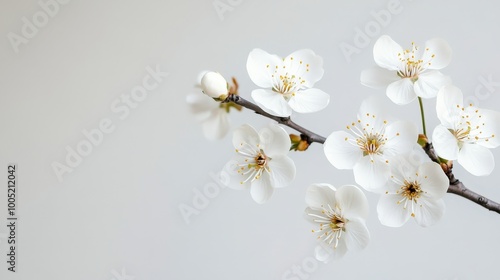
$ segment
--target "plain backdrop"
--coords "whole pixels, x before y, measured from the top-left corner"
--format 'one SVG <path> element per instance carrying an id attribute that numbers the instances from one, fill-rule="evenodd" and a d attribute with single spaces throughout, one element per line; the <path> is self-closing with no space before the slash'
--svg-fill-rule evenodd
<path id="1" fill-rule="evenodd" d="M 350 252 L 341 260 L 326 264 L 313 262 L 313 251 L 317 243 L 310 224 L 303 218 L 305 190 L 310 183 L 323 182 L 338 186 L 354 183 L 352 172 L 337 170 L 326 161 L 321 145 L 313 144 L 306 153 L 291 153 L 298 169 L 296 179 L 290 186 L 278 190 L 267 204 L 258 205 L 251 198 L 249 192 L 218 188 L 211 174 L 218 173 L 234 153 L 230 135 L 219 141 L 205 141 L 201 127 L 189 110 L 185 96 L 200 92 L 194 87 L 198 72 L 209 69 L 239 79 L 241 96 L 248 97 L 255 86 L 248 77 L 245 65 L 248 53 L 256 47 L 284 56 L 298 49 L 309 48 L 324 58 L 325 77 L 315 85 L 331 95 L 331 104 L 319 113 L 292 116 L 298 123 L 325 136 L 353 121 L 363 99 L 375 94 L 385 98 L 384 91 L 363 87 L 359 81 L 361 70 L 374 66 L 372 47 L 378 37 L 386 33 L 404 46 L 440 37 L 448 41 L 453 50 L 453 61 L 443 71 L 469 98 L 476 97 L 480 107 L 500 110 L 499 37 L 498 4 L 494 1 L 371 0 L 361 1 L 288 0 L 284 1 L 247 0 L 133 1 L 92 1 L 72 0 L 58 6 L 44 21 L 42 4 L 35 0 L 14 1 L 0 0 L 0 171 L 0 279 L 76 280 L 237 279 L 415 279 L 446 280 L 498 279 L 500 216 L 451 193 L 445 196 L 446 210 L 444 218 L 436 226 L 421 228 L 412 220 L 400 229 L 381 226 L 376 213 L 377 195 L 367 193 L 371 212 L 367 222 L 372 238 L 368 248 L 358 253 Z M 7 272 L 7 224 L 6 172 L 8 163 L 18 163 L 17 273 Z M 53 168 L 54 161 L 65 165 L 68 148 L 74 150 L 85 138 L 83 131 L 92 131 L 107 118 L 115 128 L 59 181 Z M 112 111 L 148 74 L 148 67 L 169 73 L 126 115 Z M 456 165 L 455 173 L 469 188 L 500 202 L 500 166 L 490 176 L 477 178 Z M 260 129 L 270 121 L 247 111 L 230 114 L 233 128 L 245 122 Z M 405 106 L 389 105 L 394 116 L 419 123 L 418 104 L 414 102 Z M 429 131 L 438 123 L 433 100 L 425 100 Z M 207 204 L 197 210 L 193 202 L 205 188 L 213 190 Z M 24 37 L 22 28 L 35 17 L 39 27 Z M 377 22 L 376 18 L 395 4 L 398 12 Z M 10 39 L 14 33 L 25 38 L 15 49 Z M 185 220 L 180 209 L 186 206 L 197 211 Z M 347 57 L 340 47 L 348 45 L 357 49 Z M 496 160 L 500 162 L 500 149 L 495 149 Z M 300 265 L 302 274 L 293 274 Z"/>

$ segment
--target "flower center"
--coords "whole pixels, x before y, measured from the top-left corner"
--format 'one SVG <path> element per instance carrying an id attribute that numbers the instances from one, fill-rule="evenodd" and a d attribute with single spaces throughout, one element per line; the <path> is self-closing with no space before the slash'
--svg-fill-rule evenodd
<path id="1" fill-rule="evenodd" d="M 404 78 L 409 78 L 414 84 L 418 79 L 418 75 L 426 69 L 426 67 L 431 65 L 431 61 L 435 58 L 435 54 L 432 54 L 427 62 L 422 59 L 416 57 L 420 57 L 419 48 L 412 42 L 411 50 L 408 49 L 403 51 L 403 53 L 398 53 L 398 59 L 400 60 L 401 64 L 399 68 L 400 69 L 397 73 L 399 77 Z M 425 48 L 424 54 L 429 51 L 429 48 Z"/>
<path id="2" fill-rule="evenodd" d="M 256 157 L 255 158 L 256 168 L 262 168 L 267 165 L 267 161 L 268 159 L 266 155 L 264 154 L 262 150 L 260 150 L 260 151 Z"/>
<path id="3" fill-rule="evenodd" d="M 236 152 L 245 158 L 243 162 L 237 164 L 238 167 L 237 172 L 245 178 L 239 183 L 244 184 L 249 181 L 252 182 L 260 178 L 264 172 L 271 173 L 268 163 L 273 159 L 266 155 L 262 149 L 258 148 L 259 146 L 257 144 L 257 149 L 246 143 L 240 143 L 241 148 L 236 150 Z"/>
<path id="4" fill-rule="evenodd" d="M 456 106 L 460 113 L 457 117 L 458 120 L 455 124 L 453 129 L 448 130 L 454 135 L 458 142 L 460 149 L 464 143 L 468 143 L 489 142 L 491 138 L 495 138 L 495 134 L 486 133 L 485 126 L 485 119 L 481 113 L 480 109 L 476 108 L 471 104 L 467 107 L 463 107 L 457 104 Z"/>
<path id="5" fill-rule="evenodd" d="M 361 149 L 363 152 L 363 156 L 378 154 L 381 154 L 381 147 L 385 144 L 385 140 L 383 136 L 377 133 L 375 134 L 370 133 L 364 136 L 364 138 L 360 138 L 356 139 L 357 144 Z"/>
<path id="6" fill-rule="evenodd" d="M 300 77 L 295 76 L 297 75 L 291 75 L 290 77 L 288 73 L 284 74 L 286 75 L 280 75 L 278 80 L 275 84 L 273 88 L 273 92 L 274 91 L 281 94 L 286 98 L 288 98 L 294 95 L 297 90 L 299 90 L 302 85 L 305 81 Z"/>
<path id="7" fill-rule="evenodd" d="M 409 200 L 415 200 L 415 201 L 419 198 L 420 198 L 422 191 L 420 185 L 416 182 L 411 182 L 405 181 L 403 186 L 401 188 L 402 192 L 401 193 L 402 196 Z"/>
<path id="8" fill-rule="evenodd" d="M 341 217 L 335 213 L 330 219 L 330 221 L 331 221 L 329 225 L 332 231 L 337 231 L 341 230 L 345 231 L 345 219 Z"/>
<path id="9" fill-rule="evenodd" d="M 460 128 L 456 130 L 451 130 L 450 132 L 455 136 L 458 141 L 462 142 L 467 139 L 471 131 L 471 127 L 469 126 L 466 127 L 468 128 Z"/>
<path id="10" fill-rule="evenodd" d="M 325 242 L 330 245 L 333 243 L 333 248 L 336 249 L 338 245 L 340 239 L 342 235 L 346 230 L 345 226 L 349 221 L 343 217 L 342 217 L 340 208 L 335 207 L 336 211 L 328 204 L 326 205 L 321 205 L 322 210 L 320 214 L 309 213 L 308 215 L 312 217 L 314 222 L 319 223 L 319 229 L 311 231 L 314 233 L 319 233 L 317 238 L 321 239 Z"/>

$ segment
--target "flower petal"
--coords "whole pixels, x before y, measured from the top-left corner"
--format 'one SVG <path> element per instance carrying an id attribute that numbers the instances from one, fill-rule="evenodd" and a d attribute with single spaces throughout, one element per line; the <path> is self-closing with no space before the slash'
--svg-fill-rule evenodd
<path id="1" fill-rule="evenodd" d="M 384 147 L 384 154 L 392 155 L 403 154 L 410 152 L 413 148 L 418 139 L 418 130 L 413 122 L 403 121 L 397 121 L 386 126 L 385 135 L 388 139 Z"/>
<path id="2" fill-rule="evenodd" d="M 405 78 L 398 81 L 392 83 L 387 87 L 386 94 L 394 103 L 400 105 L 404 105 L 409 103 L 416 99 L 417 96 L 414 90 L 414 85 L 410 78 Z"/>
<path id="3" fill-rule="evenodd" d="M 358 251 L 364 249 L 368 244 L 370 239 L 370 235 L 368 230 L 363 220 L 359 219 L 350 219 L 346 224 L 346 229 L 344 239 L 345 237 L 345 243 L 348 250 Z"/>
<path id="4" fill-rule="evenodd" d="M 475 144 L 464 143 L 460 150 L 458 154 L 458 161 L 467 171 L 476 176 L 486 176 L 490 174 L 493 170 L 495 165 L 494 160 L 493 154 L 488 148 Z"/>
<path id="5" fill-rule="evenodd" d="M 495 148 L 500 146 L 500 112 L 484 109 L 479 109 L 482 116 L 482 123 L 484 123 L 481 129 L 483 137 L 487 137 L 488 140 L 479 142 L 479 144 L 485 147 L 490 148 Z"/>
<path id="6" fill-rule="evenodd" d="M 277 67 L 281 66 L 282 62 L 281 58 L 276 55 L 272 55 L 263 50 L 259 49 L 255 49 L 250 52 L 247 61 L 247 70 L 251 80 L 258 86 L 262 88 L 273 88 L 273 81 L 272 76 Z"/>
<path id="7" fill-rule="evenodd" d="M 397 72 L 377 67 L 377 68 L 366 69 L 362 71 L 360 79 L 362 84 L 368 87 L 375 88 L 385 88 L 390 84 L 400 79 L 397 75 Z"/>
<path id="8" fill-rule="evenodd" d="M 284 60 L 284 64 L 289 73 L 294 73 L 298 76 L 302 78 L 304 87 L 309 88 L 313 87 L 316 82 L 320 80 L 323 76 L 324 72 L 323 65 L 323 59 L 319 56 L 315 54 L 312 50 L 308 49 L 303 49 L 294 52 L 288 56 Z"/>
<path id="9" fill-rule="evenodd" d="M 350 134 L 344 131 L 336 131 L 329 135 L 326 140 L 324 144 L 324 152 L 327 158 L 331 164 L 335 167 L 339 169 L 352 169 L 362 156 L 362 150 L 358 147 L 351 143 L 356 143 L 356 139 Z"/>
<path id="10" fill-rule="evenodd" d="M 368 191 L 375 192 L 381 192 L 383 187 L 385 186 L 390 176 L 390 168 L 389 164 L 388 164 L 377 157 L 372 158 L 371 160 L 370 156 L 363 156 L 353 168 L 353 171 L 356 183 Z"/>
<path id="11" fill-rule="evenodd" d="M 443 125 L 438 125 L 434 130 L 432 136 L 432 142 L 437 154 L 442 158 L 450 160 L 456 160 L 458 157 L 459 150 L 457 138 Z"/>
<path id="12" fill-rule="evenodd" d="M 452 55 L 452 50 L 448 43 L 444 40 L 439 38 L 435 38 L 427 41 L 425 47 L 426 51 L 424 53 L 422 57 L 423 62 L 427 69 L 441 69 L 445 67 L 450 63 Z"/>
<path id="13" fill-rule="evenodd" d="M 410 215 L 410 207 L 405 209 L 401 203 L 399 202 L 402 198 L 402 196 L 397 194 L 382 194 L 377 205 L 377 209 L 378 217 L 381 223 L 386 226 L 393 227 L 400 227 L 406 223 L 409 219 Z"/>
<path id="14" fill-rule="evenodd" d="M 215 140 L 223 138 L 228 132 L 230 127 L 228 115 L 225 110 L 220 108 L 216 108 L 213 112 L 211 116 L 203 121 L 202 125 L 205 137 L 209 140 Z"/>
<path id="15" fill-rule="evenodd" d="M 326 93 L 318 89 L 313 88 L 311 89 L 302 90 L 295 92 L 288 102 L 289 106 L 295 111 L 299 113 L 310 113 L 319 111 L 323 109 L 328 105 L 330 100 L 330 96 Z"/>
<path id="16" fill-rule="evenodd" d="M 442 199 L 435 200 L 431 199 L 423 199 L 421 198 L 418 202 L 422 205 L 415 207 L 414 212 L 416 222 L 421 226 L 425 227 L 433 225 L 441 219 L 444 213 L 445 209 L 445 205 Z"/>
<path id="17" fill-rule="evenodd" d="M 250 192 L 252 197 L 254 201 L 260 204 L 262 204 L 268 201 L 272 195 L 274 191 L 274 189 L 271 184 L 271 180 L 270 176 L 266 173 L 263 173 L 261 177 L 253 181 L 251 184 Z"/>
<path id="18" fill-rule="evenodd" d="M 251 95 L 254 100 L 257 104 L 260 107 L 266 112 L 273 115 L 283 117 L 287 117 L 291 115 L 292 111 L 291 107 L 288 104 L 280 93 L 274 92 L 270 90 L 257 89 L 252 91 Z"/>
<path id="19" fill-rule="evenodd" d="M 390 36 L 384 35 L 378 39 L 374 45 L 373 54 L 376 64 L 383 68 L 391 70 L 399 70 L 398 67 L 401 63 L 398 56 L 398 53 L 403 53 L 403 48 L 389 37 Z"/>
<path id="20" fill-rule="evenodd" d="M 434 199 L 439 199 L 443 197 L 446 193 L 448 189 L 449 185 L 449 180 L 443 171 L 440 165 L 434 162 L 428 162 L 421 165 L 418 170 L 420 187 L 426 194 Z"/>
<path id="21" fill-rule="evenodd" d="M 232 189 L 239 190 L 246 189 L 250 187 L 250 180 L 243 182 L 247 178 L 237 171 L 240 169 L 239 163 L 244 161 L 241 157 L 237 157 L 226 164 L 220 174 L 221 182 L 226 186 Z"/>
<path id="22" fill-rule="evenodd" d="M 418 79 L 415 83 L 414 88 L 416 95 L 423 98 L 433 98 L 437 96 L 439 90 L 444 86 L 451 84 L 451 79 L 447 76 L 443 75 L 443 74 L 436 70 L 432 70 L 423 73 L 419 75 Z"/>
<path id="23" fill-rule="evenodd" d="M 438 93 L 436 103 L 436 109 L 437 115 L 442 125 L 448 128 L 454 128 L 456 123 L 460 120 L 460 114 L 463 107 L 463 95 L 461 91 L 458 87 L 452 85 L 448 85 L 441 88 Z"/>
<path id="24" fill-rule="evenodd" d="M 277 157 L 283 156 L 287 155 L 290 149 L 291 145 L 291 141 L 288 133 L 280 126 L 276 124 L 273 124 L 260 130 L 259 134 L 261 147 L 263 148 L 266 155 L 272 158 Z"/>
<path id="25" fill-rule="evenodd" d="M 375 133 L 381 130 L 385 126 L 385 122 L 387 122 L 389 109 L 385 106 L 384 101 L 381 97 L 377 95 L 373 95 L 363 100 L 363 101 L 358 112 L 357 117 L 363 127 L 370 127 Z"/>
<path id="26" fill-rule="evenodd" d="M 186 101 L 189 105 L 191 113 L 193 113 L 198 121 L 202 121 L 208 118 L 212 115 L 214 109 L 218 108 L 219 104 L 210 97 L 201 93 L 196 94 L 191 94 L 186 97 Z"/>
<path id="27" fill-rule="evenodd" d="M 333 208 L 336 204 L 335 197 L 335 189 L 332 185 L 323 183 L 324 184 L 314 184 L 308 187 L 306 192 L 306 196 L 305 198 L 307 206 L 314 210 L 321 210 L 323 206 L 329 205 Z"/>
<path id="28" fill-rule="evenodd" d="M 240 149 L 248 144 L 252 149 L 256 149 L 260 141 L 260 138 L 256 130 L 251 126 L 247 124 L 244 124 L 234 130 L 232 143 L 236 149 Z"/>
<path id="29" fill-rule="evenodd" d="M 361 219 L 365 220 L 368 216 L 369 211 L 369 207 L 367 199 L 365 195 L 362 190 L 355 186 L 351 185 L 347 185 L 339 188 L 335 194 L 335 198 L 337 205 L 341 210 L 342 216 L 348 219 Z"/>
<path id="30" fill-rule="evenodd" d="M 284 156 L 283 157 L 273 158 L 270 160 L 268 164 L 271 171 L 271 180 L 273 188 L 279 188 L 287 186 L 292 182 L 295 177 L 296 172 L 296 168 L 293 160 L 288 157 Z"/>

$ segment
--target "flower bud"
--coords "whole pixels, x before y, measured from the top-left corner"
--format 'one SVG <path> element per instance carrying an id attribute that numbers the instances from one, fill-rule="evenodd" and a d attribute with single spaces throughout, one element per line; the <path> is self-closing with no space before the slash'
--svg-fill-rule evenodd
<path id="1" fill-rule="evenodd" d="M 223 76 L 216 72 L 207 72 L 203 77 L 201 81 L 201 87 L 203 92 L 212 98 L 217 99 L 221 101 L 227 98 L 228 92 L 227 83 Z"/>

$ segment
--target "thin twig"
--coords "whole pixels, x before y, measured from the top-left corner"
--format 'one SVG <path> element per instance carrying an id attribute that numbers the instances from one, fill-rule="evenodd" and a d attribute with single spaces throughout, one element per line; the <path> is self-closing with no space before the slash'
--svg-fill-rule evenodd
<path id="1" fill-rule="evenodd" d="M 251 102 L 246 100 L 240 96 L 234 94 L 230 94 L 224 102 L 232 102 L 251 110 L 256 113 L 276 121 L 281 124 L 289 127 L 299 132 L 307 137 L 309 144 L 314 142 L 323 144 L 325 142 L 326 138 L 311 131 L 306 129 L 292 121 L 290 117 L 280 117 L 272 115 L 266 112 L 259 107 L 255 104 Z"/>

